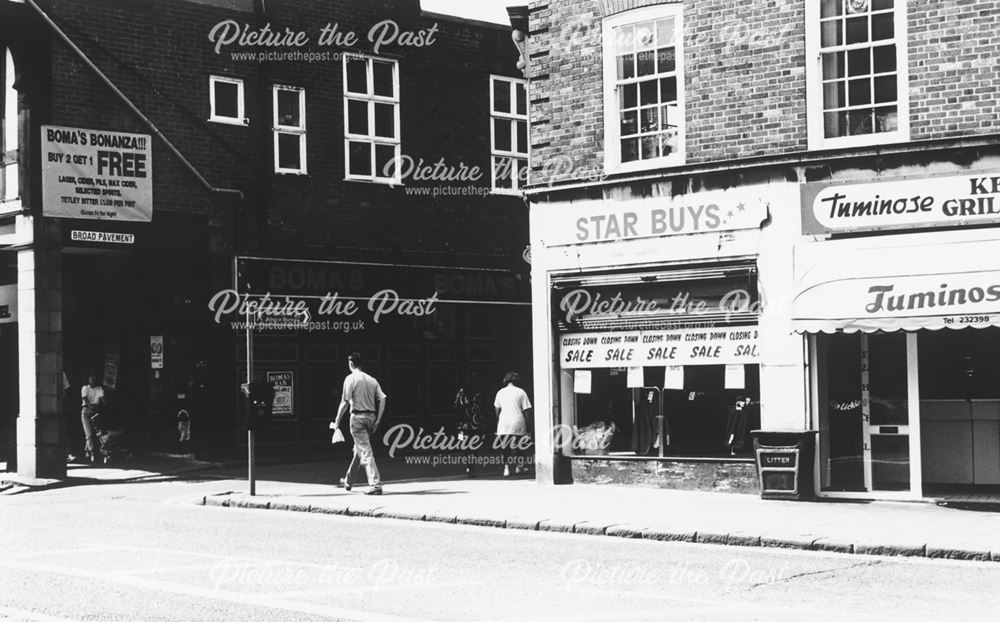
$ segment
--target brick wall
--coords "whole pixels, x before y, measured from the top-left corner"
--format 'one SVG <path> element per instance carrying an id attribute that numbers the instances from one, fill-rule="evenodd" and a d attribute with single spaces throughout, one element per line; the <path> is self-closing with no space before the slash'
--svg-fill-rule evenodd
<path id="1" fill-rule="evenodd" d="M 1000 107 L 997 96 L 1000 78 L 1000 2 L 967 0 L 920 0 L 909 3 L 909 59 L 911 107 L 911 136 L 915 140 L 994 133 L 1000 130 Z"/>
<path id="2" fill-rule="evenodd" d="M 519 256 L 527 241 L 527 211 L 519 197 L 470 195 L 454 197 L 411 196 L 403 189 L 345 180 L 342 63 L 339 59 L 309 63 L 281 61 L 263 63 L 234 59 L 225 51 L 217 55 L 207 35 L 223 19 L 254 24 L 258 17 L 245 11 L 247 3 L 164 0 L 52 0 L 51 16 L 215 186 L 240 188 L 247 192 L 249 209 L 258 211 L 260 251 L 282 256 L 349 257 L 360 249 L 395 250 L 403 253 L 432 250 L 459 256 Z M 400 59 L 402 151 L 415 161 L 479 167 L 483 177 L 472 185 L 488 188 L 490 159 L 489 74 L 520 77 L 514 64 L 518 58 L 508 29 L 421 16 L 418 0 L 385 0 L 378 2 L 268 0 L 265 20 L 276 30 L 307 31 L 312 43 L 302 51 L 341 50 L 317 46 L 320 28 L 335 23 L 341 32 L 356 31 L 361 41 L 356 51 L 372 51 L 366 34 L 378 22 L 392 18 L 403 31 L 425 29 L 438 22 L 437 42 L 425 48 L 384 45 L 381 55 Z M 52 124 L 148 133 L 147 129 L 61 42 L 53 40 Z M 235 204 L 207 193 L 162 144 L 155 140 L 153 169 L 155 209 L 207 213 L 224 239 L 234 225 Z M 308 176 L 274 175 L 271 150 L 271 84 L 300 86 L 306 90 Z M 209 123 L 209 75 L 237 77 L 245 83 L 247 127 Z M 407 185 L 470 185 L 465 182 L 407 182 Z"/>
<path id="3" fill-rule="evenodd" d="M 807 151 L 804 1 L 748 3 L 729 0 L 685 0 L 684 5 L 684 45 L 686 113 L 686 162 L 696 164 Z M 603 18 L 642 6 L 678 3 L 644 0 L 537 0 L 530 5 L 530 40 L 533 162 L 531 184 L 590 180 L 603 175 L 604 143 L 601 31 Z M 998 72 L 1000 3 L 995 1 L 951 0 L 945 2 L 925 0 L 908 3 L 911 131 L 912 141 L 993 133 L 998 127 L 995 91 L 1000 84 Z"/>

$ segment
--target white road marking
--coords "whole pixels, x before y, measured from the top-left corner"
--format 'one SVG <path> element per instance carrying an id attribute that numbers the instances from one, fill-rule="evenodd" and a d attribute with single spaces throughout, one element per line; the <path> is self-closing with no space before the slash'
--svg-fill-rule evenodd
<path id="1" fill-rule="evenodd" d="M 110 545 L 102 548 L 107 551 L 121 551 L 167 555 L 200 557 L 230 562 L 237 562 L 265 566 L 285 565 L 292 564 L 304 567 L 327 571 L 341 569 L 345 567 L 332 567 L 328 565 L 305 562 L 286 562 L 279 560 L 246 556 L 219 554 L 200 551 L 187 551 L 175 549 L 165 549 L 124 545 Z"/>
<path id="2" fill-rule="evenodd" d="M 719 614 L 729 612 L 745 614 L 751 610 L 758 620 L 763 613 L 786 614 L 795 614 L 798 619 L 831 619 L 860 620 L 865 619 L 882 621 L 893 620 L 912 622 L 913 618 L 908 616 L 896 617 L 855 612 L 847 612 L 841 613 L 823 609 L 754 603 L 746 600 L 737 601 L 721 597 L 699 598 L 636 591 L 599 589 L 573 589 L 563 588 L 564 591 L 589 596 L 600 594 L 625 597 L 633 599 L 649 599 L 689 604 L 672 610 L 674 614 L 682 617 L 689 614 L 698 613 Z M 526 618 L 522 616 L 490 621 L 491 622 L 582 622 L 589 621 L 600 622 L 604 620 L 621 619 L 628 620 L 649 614 L 662 614 L 664 610 L 662 606 L 656 610 L 642 609 L 617 612 L 583 613 L 567 612 L 561 615 L 547 615 Z"/>
<path id="3" fill-rule="evenodd" d="M 51 616 L 45 614 L 32 612 L 8 607 L 0 607 L 0 622 L 28 621 L 33 622 L 80 622 L 74 619 Z"/>
<path id="4" fill-rule="evenodd" d="M 73 548 L 59 549 L 53 549 L 42 551 L 36 551 L 10 554 L 6 556 L 10 559 L 29 559 L 46 556 L 80 554 L 93 554 L 106 552 L 110 552 L 114 548 L 101 545 L 92 545 L 88 544 Z"/>
<path id="5" fill-rule="evenodd" d="M 241 593 L 143 578 L 125 575 L 80 569 L 39 562 L 30 562 L 5 559 L 0 561 L 0 566 L 9 568 L 75 577 L 90 581 L 102 581 L 138 588 L 228 602 L 240 605 L 275 609 L 339 619 L 353 620 L 357 622 L 431 622 L 407 616 L 405 617 L 388 614 L 380 614 L 345 608 L 298 602 L 277 598 L 266 597 L 251 593 Z"/>
<path id="6" fill-rule="evenodd" d="M 436 589 L 459 587 L 483 587 L 487 585 L 483 582 L 469 581 L 453 581 L 449 582 L 436 582 L 432 585 L 411 583 L 397 584 L 379 584 L 367 586 L 347 586 L 325 589 L 279 592 L 261 594 L 265 597 L 306 597 L 357 593 L 364 592 L 375 594 L 387 591 L 423 590 L 432 587 Z"/>

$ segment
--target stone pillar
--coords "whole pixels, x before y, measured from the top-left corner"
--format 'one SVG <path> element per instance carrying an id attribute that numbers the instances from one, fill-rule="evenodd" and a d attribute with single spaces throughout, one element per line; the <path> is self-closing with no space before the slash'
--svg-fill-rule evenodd
<path id="1" fill-rule="evenodd" d="M 62 404 L 63 381 L 62 346 L 62 303 L 61 254 L 57 251 L 37 249 L 18 250 L 19 401 L 20 407 L 17 423 L 17 451 L 18 475 L 27 478 L 60 478 L 66 475 L 66 438 Z"/>

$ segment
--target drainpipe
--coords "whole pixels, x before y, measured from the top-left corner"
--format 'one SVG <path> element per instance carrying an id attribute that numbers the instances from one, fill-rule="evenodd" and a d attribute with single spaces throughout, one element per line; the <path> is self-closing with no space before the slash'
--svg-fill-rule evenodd
<path id="1" fill-rule="evenodd" d="M 221 195 L 230 195 L 240 200 L 244 199 L 244 193 L 237 189 L 220 188 L 212 185 L 176 147 L 160 131 L 151 120 L 138 109 L 135 105 L 87 56 L 45 12 L 34 0 L 24 0 L 42 19 L 52 30 L 96 75 L 105 85 L 109 87 L 134 114 L 149 128 L 153 135 L 160 139 L 177 158 L 196 178 L 210 193 Z"/>

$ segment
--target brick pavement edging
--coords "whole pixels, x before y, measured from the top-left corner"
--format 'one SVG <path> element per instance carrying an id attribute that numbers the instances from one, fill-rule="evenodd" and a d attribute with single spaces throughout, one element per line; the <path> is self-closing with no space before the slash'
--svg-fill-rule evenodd
<path id="1" fill-rule="evenodd" d="M 242 496 L 234 498 L 230 492 L 225 494 L 204 496 L 199 501 L 198 505 L 252 509 L 267 509 L 428 522 L 437 522 L 494 528 L 569 533 L 660 541 L 685 542 L 747 547 L 776 548 L 833 552 L 852 554 L 1000 562 L 1000 550 L 990 551 L 934 546 L 923 544 L 855 542 L 826 537 L 803 535 L 787 536 L 761 536 L 742 532 L 730 533 L 702 532 L 686 529 L 677 530 L 626 523 L 607 524 L 593 521 L 570 521 L 522 517 L 501 519 L 478 515 L 432 514 L 409 510 L 374 507 L 367 503 L 360 506 L 327 506 L 249 498 Z"/>

